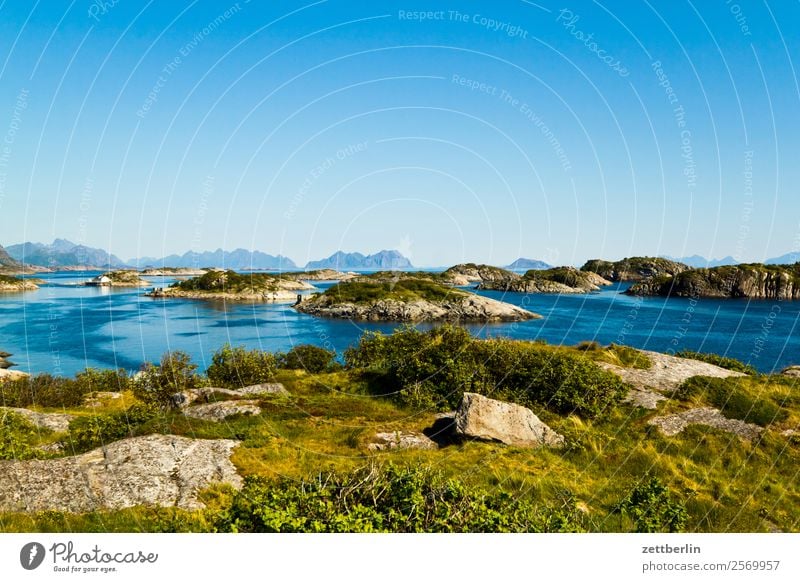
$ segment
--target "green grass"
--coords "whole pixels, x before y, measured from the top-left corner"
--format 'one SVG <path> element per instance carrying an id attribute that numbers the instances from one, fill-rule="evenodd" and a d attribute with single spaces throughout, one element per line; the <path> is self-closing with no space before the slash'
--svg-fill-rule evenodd
<path id="1" fill-rule="evenodd" d="M 653 476 L 669 490 L 670 500 L 686 507 L 685 531 L 712 532 L 762 532 L 777 527 L 785 531 L 800 532 L 800 489 L 797 484 L 800 450 L 779 432 L 800 423 L 800 392 L 795 381 L 789 378 L 757 376 L 723 380 L 695 379 L 657 412 L 620 405 L 591 420 L 533 405 L 534 413 L 568 439 L 565 449 L 525 449 L 490 443 L 466 442 L 439 449 L 372 453 L 365 448 L 377 432 L 420 431 L 434 422 L 434 412 L 401 407 L 390 395 L 376 397 L 368 380 L 356 371 L 310 374 L 301 370 L 277 370 L 275 379 L 287 387 L 291 395 L 261 398 L 262 415 L 253 417 L 241 416 L 220 424 L 188 418 L 175 411 L 163 411 L 136 427 L 136 434 L 171 433 L 194 438 L 234 438 L 242 442 L 231 457 L 242 476 L 257 476 L 275 483 L 308 481 L 331 470 L 342 476 L 372 465 L 430 469 L 474 491 L 507 491 L 537 510 L 561 506 L 567 499 L 581 509 L 581 526 L 590 531 L 626 532 L 639 528 L 634 512 L 617 512 L 621 504 L 651 484 Z M 202 494 L 208 508 L 196 511 L 142 507 L 78 514 L 47 512 L 32 514 L 0 514 L 0 532 L 118 532 L 213 531 L 223 523 L 235 496 L 227 486 L 215 486 Z M 725 414 L 768 425 L 762 437 L 750 443 L 712 428 L 691 426 L 675 437 L 665 437 L 646 423 L 655 415 L 701 405 L 721 406 Z M 627 361 L 633 356 L 620 346 L 582 348 L 586 357 L 612 357 Z M 33 447 L 54 437 L 43 433 L 35 434 L 23 425 L 25 445 Z M 98 412 L 75 406 L 68 410 L 90 416 Z M 122 405 L 117 402 L 103 414 L 117 414 Z M 541 346 L 552 351 L 577 349 Z M 127 393 L 124 406 L 134 403 Z"/>
<path id="2" fill-rule="evenodd" d="M 324 296 L 333 300 L 338 303 L 368 304 L 381 300 L 393 300 L 405 302 L 424 300 L 436 303 L 461 297 L 466 296 L 465 292 L 445 286 L 429 279 L 413 278 L 406 277 L 395 281 L 348 281 L 339 283 L 325 291 Z"/>
<path id="3" fill-rule="evenodd" d="M 734 371 L 741 372 L 750 375 L 755 375 L 759 372 L 752 366 L 733 358 L 726 357 L 711 353 L 705 353 L 683 350 L 675 354 L 676 356 L 701 361 Z"/>
<path id="4" fill-rule="evenodd" d="M 239 274 L 232 270 L 225 271 L 213 270 L 200 276 L 174 283 L 171 287 L 186 291 L 237 293 L 256 291 L 274 291 L 280 288 L 279 282 L 282 277 L 263 273 L 253 273 Z"/>

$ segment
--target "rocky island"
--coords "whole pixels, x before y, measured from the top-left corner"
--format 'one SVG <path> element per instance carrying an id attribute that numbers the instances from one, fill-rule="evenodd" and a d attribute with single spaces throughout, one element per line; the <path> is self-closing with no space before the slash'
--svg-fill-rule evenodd
<path id="1" fill-rule="evenodd" d="M 24 279 L 19 277 L 6 275 L 0 275 L 0 292 L 18 292 L 29 291 L 38 289 L 37 282 L 42 282 L 35 279 Z"/>
<path id="2" fill-rule="evenodd" d="M 665 274 L 650 277 L 640 281 L 630 287 L 627 292 L 633 295 L 650 296 L 700 297 L 723 298 L 744 298 L 790 300 L 800 299 L 800 262 L 793 265 L 768 265 L 756 263 L 750 264 L 731 265 L 708 268 L 684 270 L 672 276 Z"/>
<path id="3" fill-rule="evenodd" d="M 201 276 L 212 269 L 201 269 L 189 267 L 162 267 L 158 268 L 147 268 L 141 271 L 141 276 L 183 277 Z"/>
<path id="4" fill-rule="evenodd" d="M 474 283 L 490 282 L 495 283 L 505 282 L 519 279 L 520 275 L 501 268 L 483 264 L 467 263 L 454 266 L 449 268 L 441 274 L 441 281 L 458 286 L 464 286 Z"/>
<path id="5" fill-rule="evenodd" d="M 323 293 L 314 295 L 295 306 L 298 311 L 314 316 L 373 321 L 440 321 L 444 320 L 489 322 L 494 321 L 521 321 L 541 317 L 536 314 L 510 304 L 455 289 L 432 278 L 411 274 L 392 274 L 380 273 L 375 275 L 338 283 Z"/>
<path id="6" fill-rule="evenodd" d="M 597 259 L 589 260 L 581 267 L 581 271 L 595 273 L 612 282 L 639 281 L 656 276 L 674 276 L 691 268 L 687 265 L 671 260 L 659 257 L 632 257 L 613 262 Z"/>
<path id="7" fill-rule="evenodd" d="M 579 270 L 572 267 L 565 266 L 542 270 L 530 270 L 522 276 L 516 276 L 504 279 L 486 280 L 477 285 L 479 289 L 506 291 L 526 293 L 569 293 L 574 294 L 587 293 L 600 290 L 602 286 L 611 285 L 610 281 L 593 272 Z"/>
<path id="8" fill-rule="evenodd" d="M 283 302 L 297 301 L 299 291 L 314 289 L 311 284 L 278 275 L 259 273 L 240 274 L 233 271 L 212 270 L 200 276 L 177 282 L 166 288 L 155 288 L 145 295 L 156 298 L 184 298 L 235 301 L 260 301 Z"/>
<path id="9" fill-rule="evenodd" d="M 327 268 L 306 271 L 287 272 L 280 275 L 284 278 L 301 281 L 335 281 L 348 280 L 357 276 L 357 273 L 351 272 L 343 272 Z"/>
<path id="10" fill-rule="evenodd" d="M 85 286 L 100 287 L 145 287 L 151 284 L 150 282 L 141 278 L 139 272 L 135 270 L 124 270 L 120 270 L 107 272 L 83 283 Z"/>

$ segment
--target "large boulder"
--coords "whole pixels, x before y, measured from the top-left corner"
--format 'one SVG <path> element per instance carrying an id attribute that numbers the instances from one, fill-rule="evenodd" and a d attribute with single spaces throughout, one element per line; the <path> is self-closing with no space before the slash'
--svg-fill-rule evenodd
<path id="1" fill-rule="evenodd" d="M 492 399 L 473 393 L 464 393 L 455 415 L 455 433 L 460 436 L 482 440 L 497 441 L 510 445 L 529 447 L 547 446 L 558 447 L 563 445 L 564 437 L 558 434 L 545 424 L 529 409 L 525 407 Z"/>
<path id="2" fill-rule="evenodd" d="M 118 509 L 140 505 L 197 509 L 204 507 L 197 498 L 198 491 L 214 483 L 228 483 L 237 488 L 241 487 L 241 479 L 229 458 L 238 441 L 193 439 L 170 435 L 151 435 L 118 441 L 81 455 L 50 460 L 0 461 L 0 511 L 8 512 L 55 511 L 84 512 L 106 509 Z"/>

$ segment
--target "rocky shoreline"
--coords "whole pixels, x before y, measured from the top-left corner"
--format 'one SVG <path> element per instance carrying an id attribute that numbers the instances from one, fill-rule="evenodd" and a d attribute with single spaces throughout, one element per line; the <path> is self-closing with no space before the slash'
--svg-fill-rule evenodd
<path id="1" fill-rule="evenodd" d="M 513 305 L 477 295 L 464 293 L 463 295 L 455 295 L 441 302 L 434 302 L 425 300 L 403 301 L 383 299 L 363 304 L 348 302 L 338 302 L 327 296 L 315 296 L 296 305 L 297 311 L 319 317 L 372 321 L 416 322 L 429 321 L 468 321 L 485 322 L 522 321 L 541 318 L 541 316 Z"/>

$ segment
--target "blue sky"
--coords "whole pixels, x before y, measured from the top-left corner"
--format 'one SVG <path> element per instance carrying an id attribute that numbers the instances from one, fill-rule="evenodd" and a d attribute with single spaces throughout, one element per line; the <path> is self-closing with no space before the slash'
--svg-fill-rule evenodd
<path id="1" fill-rule="evenodd" d="M 522 255 L 560 264 L 644 254 L 734 256 L 741 261 L 760 260 L 800 248 L 800 210 L 798 152 L 800 90 L 792 56 L 800 55 L 800 4 L 747 2 L 342 2 L 57 2 L 5 2 L 0 13 L 0 245 L 64 237 L 128 257 L 241 246 L 286 255 L 301 263 L 341 250 L 369 252 L 397 247 L 419 266 L 445 265 L 467 260 L 504 264 Z"/>

